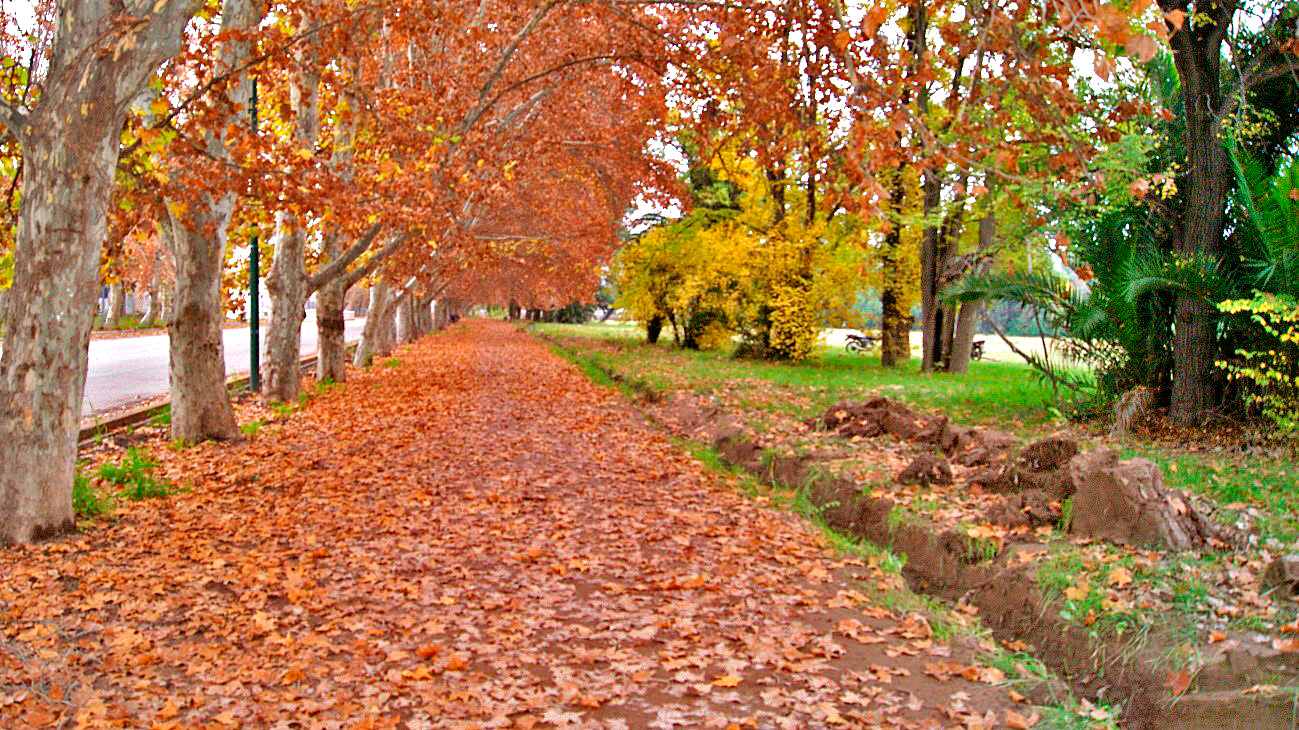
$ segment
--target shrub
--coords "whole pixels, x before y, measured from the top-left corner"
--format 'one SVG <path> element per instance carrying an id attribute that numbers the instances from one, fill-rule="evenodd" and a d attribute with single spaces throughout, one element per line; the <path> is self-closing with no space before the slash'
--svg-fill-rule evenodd
<path id="1" fill-rule="evenodd" d="M 1249 320 L 1258 326 L 1260 338 L 1256 349 L 1236 349 L 1234 359 L 1217 361 L 1217 365 L 1226 371 L 1229 378 L 1243 386 L 1245 402 L 1250 409 L 1267 419 L 1277 430 L 1280 436 L 1288 438 L 1299 434 L 1299 300 L 1289 295 L 1256 292 L 1252 299 L 1227 300 L 1218 304 L 1219 311 L 1229 314 L 1248 315 Z"/>
<path id="2" fill-rule="evenodd" d="M 93 517 L 103 514 L 111 508 L 111 500 L 96 493 L 85 475 L 78 473 L 74 476 L 73 493 L 73 504 L 75 515 L 82 517 Z"/>
<path id="3" fill-rule="evenodd" d="M 118 464 L 105 463 L 99 467 L 98 476 L 108 483 L 123 487 L 118 496 L 133 500 L 137 500 L 167 496 L 173 491 L 172 486 L 154 478 L 151 473 L 157 464 L 144 456 L 137 448 L 131 447 Z"/>

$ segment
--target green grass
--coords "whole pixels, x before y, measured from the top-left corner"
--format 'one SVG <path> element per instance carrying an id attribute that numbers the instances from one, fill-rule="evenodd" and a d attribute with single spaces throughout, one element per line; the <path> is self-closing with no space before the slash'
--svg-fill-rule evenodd
<path id="1" fill-rule="evenodd" d="M 108 483 L 122 488 L 116 496 L 131 500 L 165 497 L 176 491 L 172 485 L 154 478 L 151 472 L 156 468 L 156 464 L 136 448 L 129 448 L 117 464 L 106 463 L 101 465 L 98 472 L 99 478 Z"/>
<path id="2" fill-rule="evenodd" d="M 1151 447 L 1123 449 L 1122 458 L 1140 457 L 1149 459 L 1160 466 L 1168 485 L 1206 496 L 1230 509 L 1233 505 L 1256 508 L 1259 512 L 1257 525 L 1261 537 L 1289 545 L 1299 541 L 1299 490 L 1295 490 L 1294 459 L 1281 456 L 1259 456 L 1225 455 L 1213 452 L 1193 452 L 1171 453 Z"/>
<path id="3" fill-rule="evenodd" d="M 899 368 L 880 367 L 878 355 L 852 355 L 839 348 L 821 347 L 813 360 L 798 365 L 737 358 L 728 352 L 698 352 L 675 348 L 669 341 L 649 346 L 638 328 L 622 325 L 597 324 L 579 325 L 538 324 L 541 333 L 558 337 L 581 337 L 605 343 L 581 349 L 580 355 L 603 369 L 634 376 L 650 389 L 684 388 L 707 393 L 725 382 L 760 381 L 773 386 L 798 390 L 821 408 L 839 400 L 863 398 L 872 393 L 894 397 L 925 409 L 941 410 L 962 423 L 995 425 L 1012 431 L 1054 422 L 1059 416 L 1049 406 L 1051 392 L 1026 365 L 974 362 L 968 375 L 917 372 L 918 360 Z M 808 415 L 808 403 L 792 404 L 765 399 L 763 406 L 802 417 Z"/>
<path id="4" fill-rule="evenodd" d="M 264 426 L 266 422 L 261 419 L 257 419 L 239 425 L 240 431 L 244 434 L 251 437 L 256 436 L 262 426 Z"/>
<path id="5" fill-rule="evenodd" d="M 159 413 L 156 414 L 148 420 L 150 424 L 156 426 L 170 426 L 171 422 L 171 412 L 170 403 L 163 406 Z"/>
<path id="6" fill-rule="evenodd" d="M 95 327 L 96 330 L 107 331 L 120 331 L 133 330 L 154 329 L 159 328 L 163 325 L 158 322 L 142 322 L 140 315 L 126 315 L 111 325 L 100 325 L 97 320 Z"/>
<path id="7" fill-rule="evenodd" d="M 281 416 L 286 417 L 290 416 L 298 410 L 301 406 L 300 404 L 282 402 L 280 401 L 268 401 L 267 406 Z"/>
<path id="8" fill-rule="evenodd" d="M 101 496 L 94 489 L 88 477 L 79 472 L 74 475 L 73 494 L 73 505 L 75 514 L 79 517 L 89 518 L 99 516 L 112 509 L 112 497 Z"/>
<path id="9" fill-rule="evenodd" d="M 394 357 L 383 361 L 382 366 L 386 368 L 393 368 L 398 367 L 401 363 L 401 359 Z"/>

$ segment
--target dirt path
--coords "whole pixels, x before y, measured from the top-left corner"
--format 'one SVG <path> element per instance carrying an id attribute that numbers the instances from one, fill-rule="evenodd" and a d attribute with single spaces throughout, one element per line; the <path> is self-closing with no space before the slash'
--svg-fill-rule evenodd
<path id="1" fill-rule="evenodd" d="M 0 726 L 22 726 L 224 727 L 962 727 L 1005 718 L 1006 691 L 960 678 L 960 653 L 932 638 L 925 623 L 863 602 L 854 578 L 879 580 L 879 572 L 831 552 L 798 518 L 737 494 L 678 451 L 608 391 L 596 386 L 530 338 L 501 323 L 470 322 L 399 353 L 397 367 L 376 367 L 317 397 L 287 425 L 265 427 L 250 441 L 163 453 L 165 475 L 192 486 L 190 493 L 132 505 L 115 524 L 62 542 L 0 552 Z"/>

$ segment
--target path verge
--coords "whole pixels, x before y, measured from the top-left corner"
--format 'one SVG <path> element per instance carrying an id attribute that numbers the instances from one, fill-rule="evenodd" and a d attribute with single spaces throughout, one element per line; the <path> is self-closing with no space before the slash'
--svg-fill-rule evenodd
<path id="1" fill-rule="evenodd" d="M 1087 696 L 1123 702 L 1127 725 L 1144 728 L 1289 727 L 1295 720 L 1299 654 L 1292 650 L 1284 628 L 1276 634 L 1208 629 L 1188 635 L 1180 619 L 1157 626 L 1123 625 L 1082 607 L 1094 599 L 1098 610 L 1124 597 L 1105 583 L 1119 582 L 1119 589 L 1142 577 L 1137 567 L 1127 568 L 1130 552 L 1084 541 L 1081 552 L 1073 552 L 1068 540 L 1037 541 L 1031 524 L 1018 532 L 980 521 L 965 522 L 968 512 L 942 518 L 943 509 L 911 509 L 920 498 L 959 501 L 966 497 L 958 491 L 908 487 L 892 482 L 918 451 L 894 442 L 871 446 L 859 435 L 839 437 L 839 446 L 833 433 L 803 440 L 804 448 L 787 448 L 809 425 L 727 407 L 720 382 L 711 393 L 651 386 L 643 373 L 613 364 L 635 360 L 597 356 L 612 345 L 573 338 L 561 341 L 585 368 L 644 396 L 640 407 L 678 436 L 715 447 L 725 460 L 771 483 L 799 490 L 821 509 L 823 520 L 845 534 L 864 538 L 906 556 L 905 576 L 914 590 L 975 606 L 983 620 L 1005 642 L 1030 645 L 1036 654 Z M 885 479 L 866 482 L 841 466 L 843 448 L 871 452 Z M 1100 565 L 1082 566 L 1053 592 L 1042 580 L 1065 556 L 1100 555 Z M 1148 555 L 1135 555 L 1158 567 L 1169 562 L 1168 554 Z M 1099 576 L 1100 595 L 1085 579 L 1088 573 Z M 1061 519 L 1058 501 L 1049 522 Z M 1040 528 L 1053 535 L 1055 527 Z"/>

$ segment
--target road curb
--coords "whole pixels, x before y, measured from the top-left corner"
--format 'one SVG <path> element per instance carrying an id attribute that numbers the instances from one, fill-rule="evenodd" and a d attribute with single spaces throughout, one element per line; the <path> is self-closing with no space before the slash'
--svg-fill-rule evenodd
<path id="1" fill-rule="evenodd" d="M 85 446 L 96 438 L 132 426 L 145 422 L 165 411 L 171 405 L 169 399 L 155 405 L 141 406 L 116 415 L 112 417 L 81 428 L 78 437 L 78 446 Z M 227 389 L 236 389 L 248 386 L 249 375 L 247 373 L 228 376 L 226 382 Z M 317 354 L 300 356 L 300 367 L 305 371 L 316 364 Z M 355 350 L 356 343 L 346 344 L 346 350 L 349 355 Z"/>

